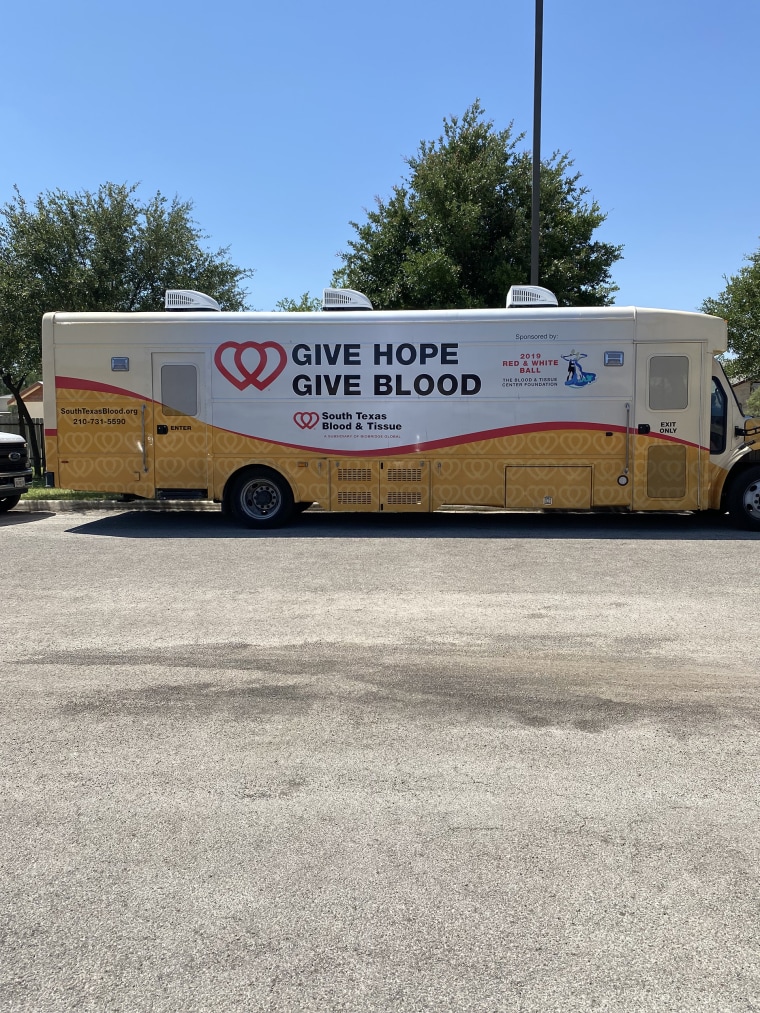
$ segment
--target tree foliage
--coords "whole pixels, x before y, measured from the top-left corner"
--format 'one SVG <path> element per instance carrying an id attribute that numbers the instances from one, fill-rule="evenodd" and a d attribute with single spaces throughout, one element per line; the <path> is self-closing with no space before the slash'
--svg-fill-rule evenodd
<path id="1" fill-rule="evenodd" d="M 311 297 L 309 292 L 305 291 L 298 301 L 288 297 L 278 300 L 275 307 L 276 311 L 287 312 L 317 312 L 322 310 L 322 300 L 318 297 Z"/>
<path id="2" fill-rule="evenodd" d="M 357 234 L 340 255 L 343 262 L 333 281 L 366 293 L 377 308 L 462 308 L 503 306 L 510 285 L 527 283 L 530 277 L 532 160 L 529 153 L 516 151 L 524 135 L 512 136 L 512 126 L 497 132 L 477 100 L 462 116 L 444 120 L 444 133 L 434 142 L 421 141 L 416 156 L 405 159 L 410 171 L 386 201 L 378 197 L 364 224 L 350 223 Z M 556 152 L 541 165 L 540 283 L 555 292 L 561 305 L 606 305 L 618 288 L 612 283 L 610 268 L 621 256 L 622 248 L 592 238 L 606 217 L 581 183 L 569 155 Z"/>
<path id="3" fill-rule="evenodd" d="M 745 404 L 745 410 L 754 417 L 760 418 L 760 387 L 751 393 Z"/>
<path id="4" fill-rule="evenodd" d="M 747 263 L 736 275 L 725 277 L 726 287 L 716 298 L 707 298 L 701 307 L 704 312 L 723 317 L 728 322 L 728 348 L 732 356 L 724 361 L 726 372 L 733 378 L 760 379 L 760 249 L 745 258 Z"/>
<path id="5" fill-rule="evenodd" d="M 42 313 L 54 310 L 83 311 L 132 311 L 161 309 L 166 288 L 194 288 L 216 297 L 224 309 L 244 309 L 246 295 L 240 284 L 253 274 L 230 263 L 227 248 L 208 252 L 201 244 L 206 238 L 191 216 L 192 202 L 166 199 L 160 192 L 144 203 L 136 195 L 137 185 L 105 183 L 95 192 L 47 191 L 30 205 L 16 189 L 15 198 L 0 208 L 0 370 L 17 375 L 33 373 L 39 366 L 39 338 Z"/>
<path id="6" fill-rule="evenodd" d="M 0 208 L 0 379 L 15 396 L 23 419 L 24 409 L 19 392 L 40 374 L 40 335 L 42 314 L 55 310 L 82 311 L 127 311 L 161 309 L 166 288 L 193 288 L 214 296 L 225 309 L 244 309 L 246 294 L 240 284 L 254 272 L 237 267 L 229 261 L 227 247 L 211 253 L 201 245 L 206 238 L 191 216 L 192 203 L 175 198 L 170 201 L 159 192 L 145 203 L 136 196 L 137 185 L 106 183 L 95 192 L 48 191 L 29 204 L 16 189 L 14 198 Z"/>

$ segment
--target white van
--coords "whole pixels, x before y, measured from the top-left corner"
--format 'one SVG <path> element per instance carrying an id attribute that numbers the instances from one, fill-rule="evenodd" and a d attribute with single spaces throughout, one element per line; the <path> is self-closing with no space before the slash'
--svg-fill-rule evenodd
<path id="1" fill-rule="evenodd" d="M 0 513 L 4 513 L 17 505 L 23 493 L 32 486 L 33 474 L 29 462 L 27 442 L 20 436 L 15 434 L 0 432 Z"/>

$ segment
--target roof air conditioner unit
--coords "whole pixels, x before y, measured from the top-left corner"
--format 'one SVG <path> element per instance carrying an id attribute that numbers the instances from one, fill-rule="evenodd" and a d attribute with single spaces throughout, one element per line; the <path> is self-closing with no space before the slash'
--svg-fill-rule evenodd
<path id="1" fill-rule="evenodd" d="M 557 298 L 551 291 L 543 287 L 527 285 L 513 286 L 508 291 L 506 303 L 507 308 L 558 306 Z"/>
<path id="2" fill-rule="evenodd" d="M 220 312 L 221 308 L 217 301 L 205 294 L 191 290 L 167 290 L 165 294 L 165 309 L 171 311 L 209 311 Z"/>
<path id="3" fill-rule="evenodd" d="M 323 292 L 322 307 L 323 311 L 369 310 L 374 309 L 368 297 L 354 290 L 326 288 Z"/>

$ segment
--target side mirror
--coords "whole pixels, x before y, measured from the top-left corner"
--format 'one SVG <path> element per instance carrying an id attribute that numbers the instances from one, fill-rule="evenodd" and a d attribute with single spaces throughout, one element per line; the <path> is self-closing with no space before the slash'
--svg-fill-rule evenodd
<path id="1" fill-rule="evenodd" d="M 745 439 L 745 445 L 753 445 L 760 436 L 760 416 L 753 418 L 746 418 L 745 423 L 743 427 L 735 426 L 735 436 L 743 436 Z"/>

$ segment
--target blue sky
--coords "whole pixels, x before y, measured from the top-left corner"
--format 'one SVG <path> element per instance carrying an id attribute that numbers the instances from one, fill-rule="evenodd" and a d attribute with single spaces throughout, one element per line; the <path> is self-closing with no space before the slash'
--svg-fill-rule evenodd
<path id="1" fill-rule="evenodd" d="M 444 116 L 459 115 L 478 97 L 498 129 L 513 121 L 531 148 L 535 0 L 437 0 L 390 0 L 371 6 L 337 0 L 323 7 L 303 2 L 134 0 L 129 4 L 75 0 L 17 0 L 4 12 L 0 99 L 0 201 L 11 199 L 15 183 L 29 201 L 44 189 L 95 189 L 104 181 L 139 183 L 143 199 L 156 192 L 191 200 L 210 247 L 229 246 L 233 262 L 257 270 L 248 288 L 251 308 L 271 310 L 283 296 L 320 295 L 364 210 L 400 180 L 420 140 L 439 136 Z M 717 292 L 760 242 L 760 58 L 760 5 L 754 0 L 544 0 L 543 154 L 566 150 L 608 219 L 598 237 L 625 245 L 624 259 L 614 267 L 618 303 L 692 309 Z"/>

